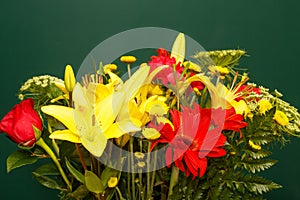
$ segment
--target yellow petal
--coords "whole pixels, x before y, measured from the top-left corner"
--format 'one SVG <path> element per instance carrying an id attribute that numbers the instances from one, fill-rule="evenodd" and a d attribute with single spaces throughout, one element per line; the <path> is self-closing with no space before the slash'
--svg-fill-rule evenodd
<path id="1" fill-rule="evenodd" d="M 149 65 L 141 68 L 139 68 L 124 84 L 121 91 L 126 92 L 125 99 L 124 99 L 126 102 L 134 96 L 135 96 L 136 92 L 140 90 L 140 89 L 144 84 L 145 81 L 148 76 L 150 69 Z"/>
<path id="2" fill-rule="evenodd" d="M 185 56 L 185 37 L 183 33 L 179 33 L 174 42 L 172 48 L 171 53 L 171 57 L 174 57 L 176 59 L 176 63 L 180 63 L 179 62 L 183 63 Z"/>
<path id="3" fill-rule="evenodd" d="M 229 103 L 233 106 L 231 107 L 234 107 L 236 114 L 241 114 L 241 115 L 245 114 L 246 115 L 249 111 L 249 109 L 245 101 L 243 100 L 238 101 L 238 102 L 234 100 L 233 100 Z"/>
<path id="4" fill-rule="evenodd" d="M 88 131 L 80 137 L 83 146 L 92 154 L 97 157 L 100 157 L 103 153 L 107 143 L 107 139 L 100 129 L 99 127 L 95 126 L 91 127 L 90 127 Z"/>
<path id="5" fill-rule="evenodd" d="M 109 182 L 107 183 L 109 188 L 112 188 L 117 186 L 118 182 L 118 181 L 117 177 L 109 177 L 111 178 L 107 181 Z"/>
<path id="6" fill-rule="evenodd" d="M 100 102 L 95 105 L 95 111 L 97 120 L 100 122 L 103 131 L 107 130 L 115 120 L 120 111 L 121 107 L 122 108 L 124 96 L 124 93 L 118 92 L 116 92 L 111 95 L 110 95 L 105 98 Z"/>
<path id="7" fill-rule="evenodd" d="M 77 134 L 72 132 L 69 130 L 58 130 L 51 133 L 52 134 L 48 137 L 52 139 L 64 140 L 74 143 L 81 143 L 81 140 Z"/>
<path id="8" fill-rule="evenodd" d="M 106 97 L 110 95 L 114 92 L 114 88 L 113 88 L 112 84 L 102 85 L 104 84 L 98 84 L 96 88 L 95 94 L 96 96 L 96 103 L 98 103 L 104 99 Z"/>
<path id="9" fill-rule="evenodd" d="M 157 120 L 158 124 L 163 123 L 164 124 L 168 123 L 172 128 L 174 131 L 174 126 L 170 120 L 169 119 L 162 116 L 158 116 L 157 118 L 156 116 L 156 122 Z"/>
<path id="10" fill-rule="evenodd" d="M 132 119 L 129 119 L 125 120 L 119 121 L 115 123 L 111 126 L 110 127 L 104 134 L 105 134 L 107 138 L 118 138 L 125 134 L 126 133 L 135 132 L 140 130 L 141 129 L 140 126 L 141 124 L 139 120 Z"/>
<path id="11" fill-rule="evenodd" d="M 169 65 L 161 65 L 163 66 L 156 67 L 150 74 L 145 82 L 146 84 L 150 84 L 153 78 L 162 70 L 166 68 L 169 68 Z"/>
<path id="12" fill-rule="evenodd" d="M 76 133 L 76 124 L 74 120 L 74 109 L 69 107 L 56 105 L 47 105 L 49 106 L 45 106 L 41 107 L 42 112 L 51 116 L 55 118 L 64 124 L 71 132 Z"/>
<path id="13" fill-rule="evenodd" d="M 60 90 L 66 94 L 68 94 L 69 93 L 65 87 L 65 86 L 63 82 L 55 81 L 54 83 L 56 87 L 60 89 Z"/>

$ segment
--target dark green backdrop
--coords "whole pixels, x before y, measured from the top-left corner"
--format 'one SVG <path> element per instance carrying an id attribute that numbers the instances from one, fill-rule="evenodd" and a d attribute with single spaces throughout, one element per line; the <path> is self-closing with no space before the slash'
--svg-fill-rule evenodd
<path id="1" fill-rule="evenodd" d="M 299 36 L 300 30 L 299 16 L 298 14 L 300 2 L 295 0 L 200 0 L 121 0 L 117 1 L 113 0 L 66 0 L 62 1 L 54 0 L 14 0 L 2 1 L 0 7 L 0 40 L 1 70 L 0 89 L 1 93 L 0 104 L 0 116 L 2 117 L 17 101 L 15 94 L 21 83 L 33 75 L 48 74 L 62 76 L 64 66 L 68 63 L 72 64 L 76 70 L 90 50 L 108 37 L 125 30 L 139 27 L 152 26 L 169 28 L 183 32 L 198 41 L 208 50 L 230 48 L 239 48 L 246 49 L 251 56 L 244 59 L 242 67 L 248 67 L 253 81 L 264 85 L 273 89 L 277 88 L 285 94 L 284 98 L 299 108 L 299 79 L 300 69 L 299 58 L 300 52 L 299 48 L 300 44 Z M 16 149 L 16 145 L 7 139 L 3 134 L 0 138 L 0 199 L 56 199 L 57 193 L 41 186 L 31 177 L 31 170 L 35 167 L 25 167 L 6 175 L 5 158 Z M 285 187 L 266 196 L 270 199 L 300 199 L 300 182 L 300 162 L 299 158 L 300 146 L 300 139 L 292 139 L 291 144 L 282 149 L 276 148 L 273 158 L 279 158 L 280 162 L 266 174 L 274 180 Z"/>

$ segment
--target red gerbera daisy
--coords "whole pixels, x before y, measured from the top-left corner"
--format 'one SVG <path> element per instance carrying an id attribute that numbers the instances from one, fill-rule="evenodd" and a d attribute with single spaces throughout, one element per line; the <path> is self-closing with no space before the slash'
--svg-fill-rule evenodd
<path id="1" fill-rule="evenodd" d="M 175 110 L 170 111 L 171 116 L 174 127 L 167 123 L 162 126 L 157 127 L 161 135 L 159 139 L 153 142 L 152 147 L 153 148 L 159 143 L 166 143 L 166 163 L 169 168 L 174 161 L 175 166 L 179 168 L 180 171 L 185 172 L 187 177 L 192 173 L 193 178 L 197 176 L 201 177 L 205 174 L 207 165 L 207 157 L 215 158 L 224 156 L 226 152 L 224 149 L 224 145 L 226 141 L 226 137 L 222 133 L 223 129 L 238 131 L 247 125 L 246 123 L 241 121 L 243 117 L 232 112 L 231 110 L 225 113 L 225 111 L 221 109 L 207 109 L 201 108 L 196 104 L 194 104 L 194 108 L 183 107 L 182 112 Z"/>

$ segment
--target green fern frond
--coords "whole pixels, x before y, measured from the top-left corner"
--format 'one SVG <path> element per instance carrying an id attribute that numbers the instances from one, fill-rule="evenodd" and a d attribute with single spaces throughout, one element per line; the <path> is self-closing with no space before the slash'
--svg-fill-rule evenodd
<path id="1" fill-rule="evenodd" d="M 201 64 L 206 64 L 206 66 L 213 65 L 221 66 L 225 67 L 229 67 L 231 68 L 237 65 L 240 59 L 246 52 L 242 50 L 215 50 L 217 51 L 200 52 L 195 55 L 194 58 L 198 59 Z"/>
<path id="2" fill-rule="evenodd" d="M 275 160 L 268 159 L 260 160 L 246 160 L 246 159 L 238 163 L 240 165 L 249 172 L 254 173 L 266 170 L 267 169 L 268 169 L 274 165 L 279 161 Z"/>

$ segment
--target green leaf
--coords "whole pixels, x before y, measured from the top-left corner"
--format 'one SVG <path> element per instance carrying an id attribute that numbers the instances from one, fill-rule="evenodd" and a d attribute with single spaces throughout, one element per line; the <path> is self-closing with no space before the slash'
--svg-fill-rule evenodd
<path id="1" fill-rule="evenodd" d="M 60 175 L 60 174 L 56 166 L 52 163 L 47 163 L 49 164 L 45 164 L 39 167 L 32 172 L 42 175 Z"/>
<path id="2" fill-rule="evenodd" d="M 38 140 L 41 136 L 41 130 L 40 130 L 36 127 L 33 125 L 32 125 L 34 132 L 36 140 Z"/>
<path id="3" fill-rule="evenodd" d="M 62 189 L 56 181 L 46 176 L 39 174 L 35 172 L 32 172 L 32 173 L 36 178 L 39 183 L 46 187 L 51 189 L 55 189 L 62 190 Z"/>
<path id="4" fill-rule="evenodd" d="M 259 172 L 268 169 L 278 162 L 277 160 L 265 159 L 263 160 L 246 160 L 241 162 L 241 163 L 246 170 L 253 173 Z"/>
<path id="5" fill-rule="evenodd" d="M 15 169 L 22 166 L 35 163 L 38 159 L 37 157 L 33 157 L 30 152 L 22 150 L 19 150 L 8 156 L 6 164 L 7 164 L 7 173 L 8 173 L 14 169 Z"/>
<path id="6" fill-rule="evenodd" d="M 246 175 L 244 181 L 246 186 L 248 190 L 256 194 L 262 194 L 271 190 L 281 188 L 282 186 L 271 181 L 258 176 L 254 176 Z"/>
<path id="7" fill-rule="evenodd" d="M 70 162 L 66 159 L 65 158 L 66 164 L 66 165 L 68 169 L 75 178 L 75 179 L 84 184 L 85 182 L 85 176 L 70 164 Z"/>
<path id="8" fill-rule="evenodd" d="M 86 197 L 89 193 L 89 191 L 86 187 L 85 185 L 81 185 L 73 192 L 68 194 L 68 196 L 72 197 L 76 199 L 82 199 Z"/>
<path id="9" fill-rule="evenodd" d="M 94 193 L 99 194 L 105 191 L 104 188 L 104 187 L 97 175 L 90 171 L 86 170 L 85 173 L 85 184 L 88 190 Z"/>

